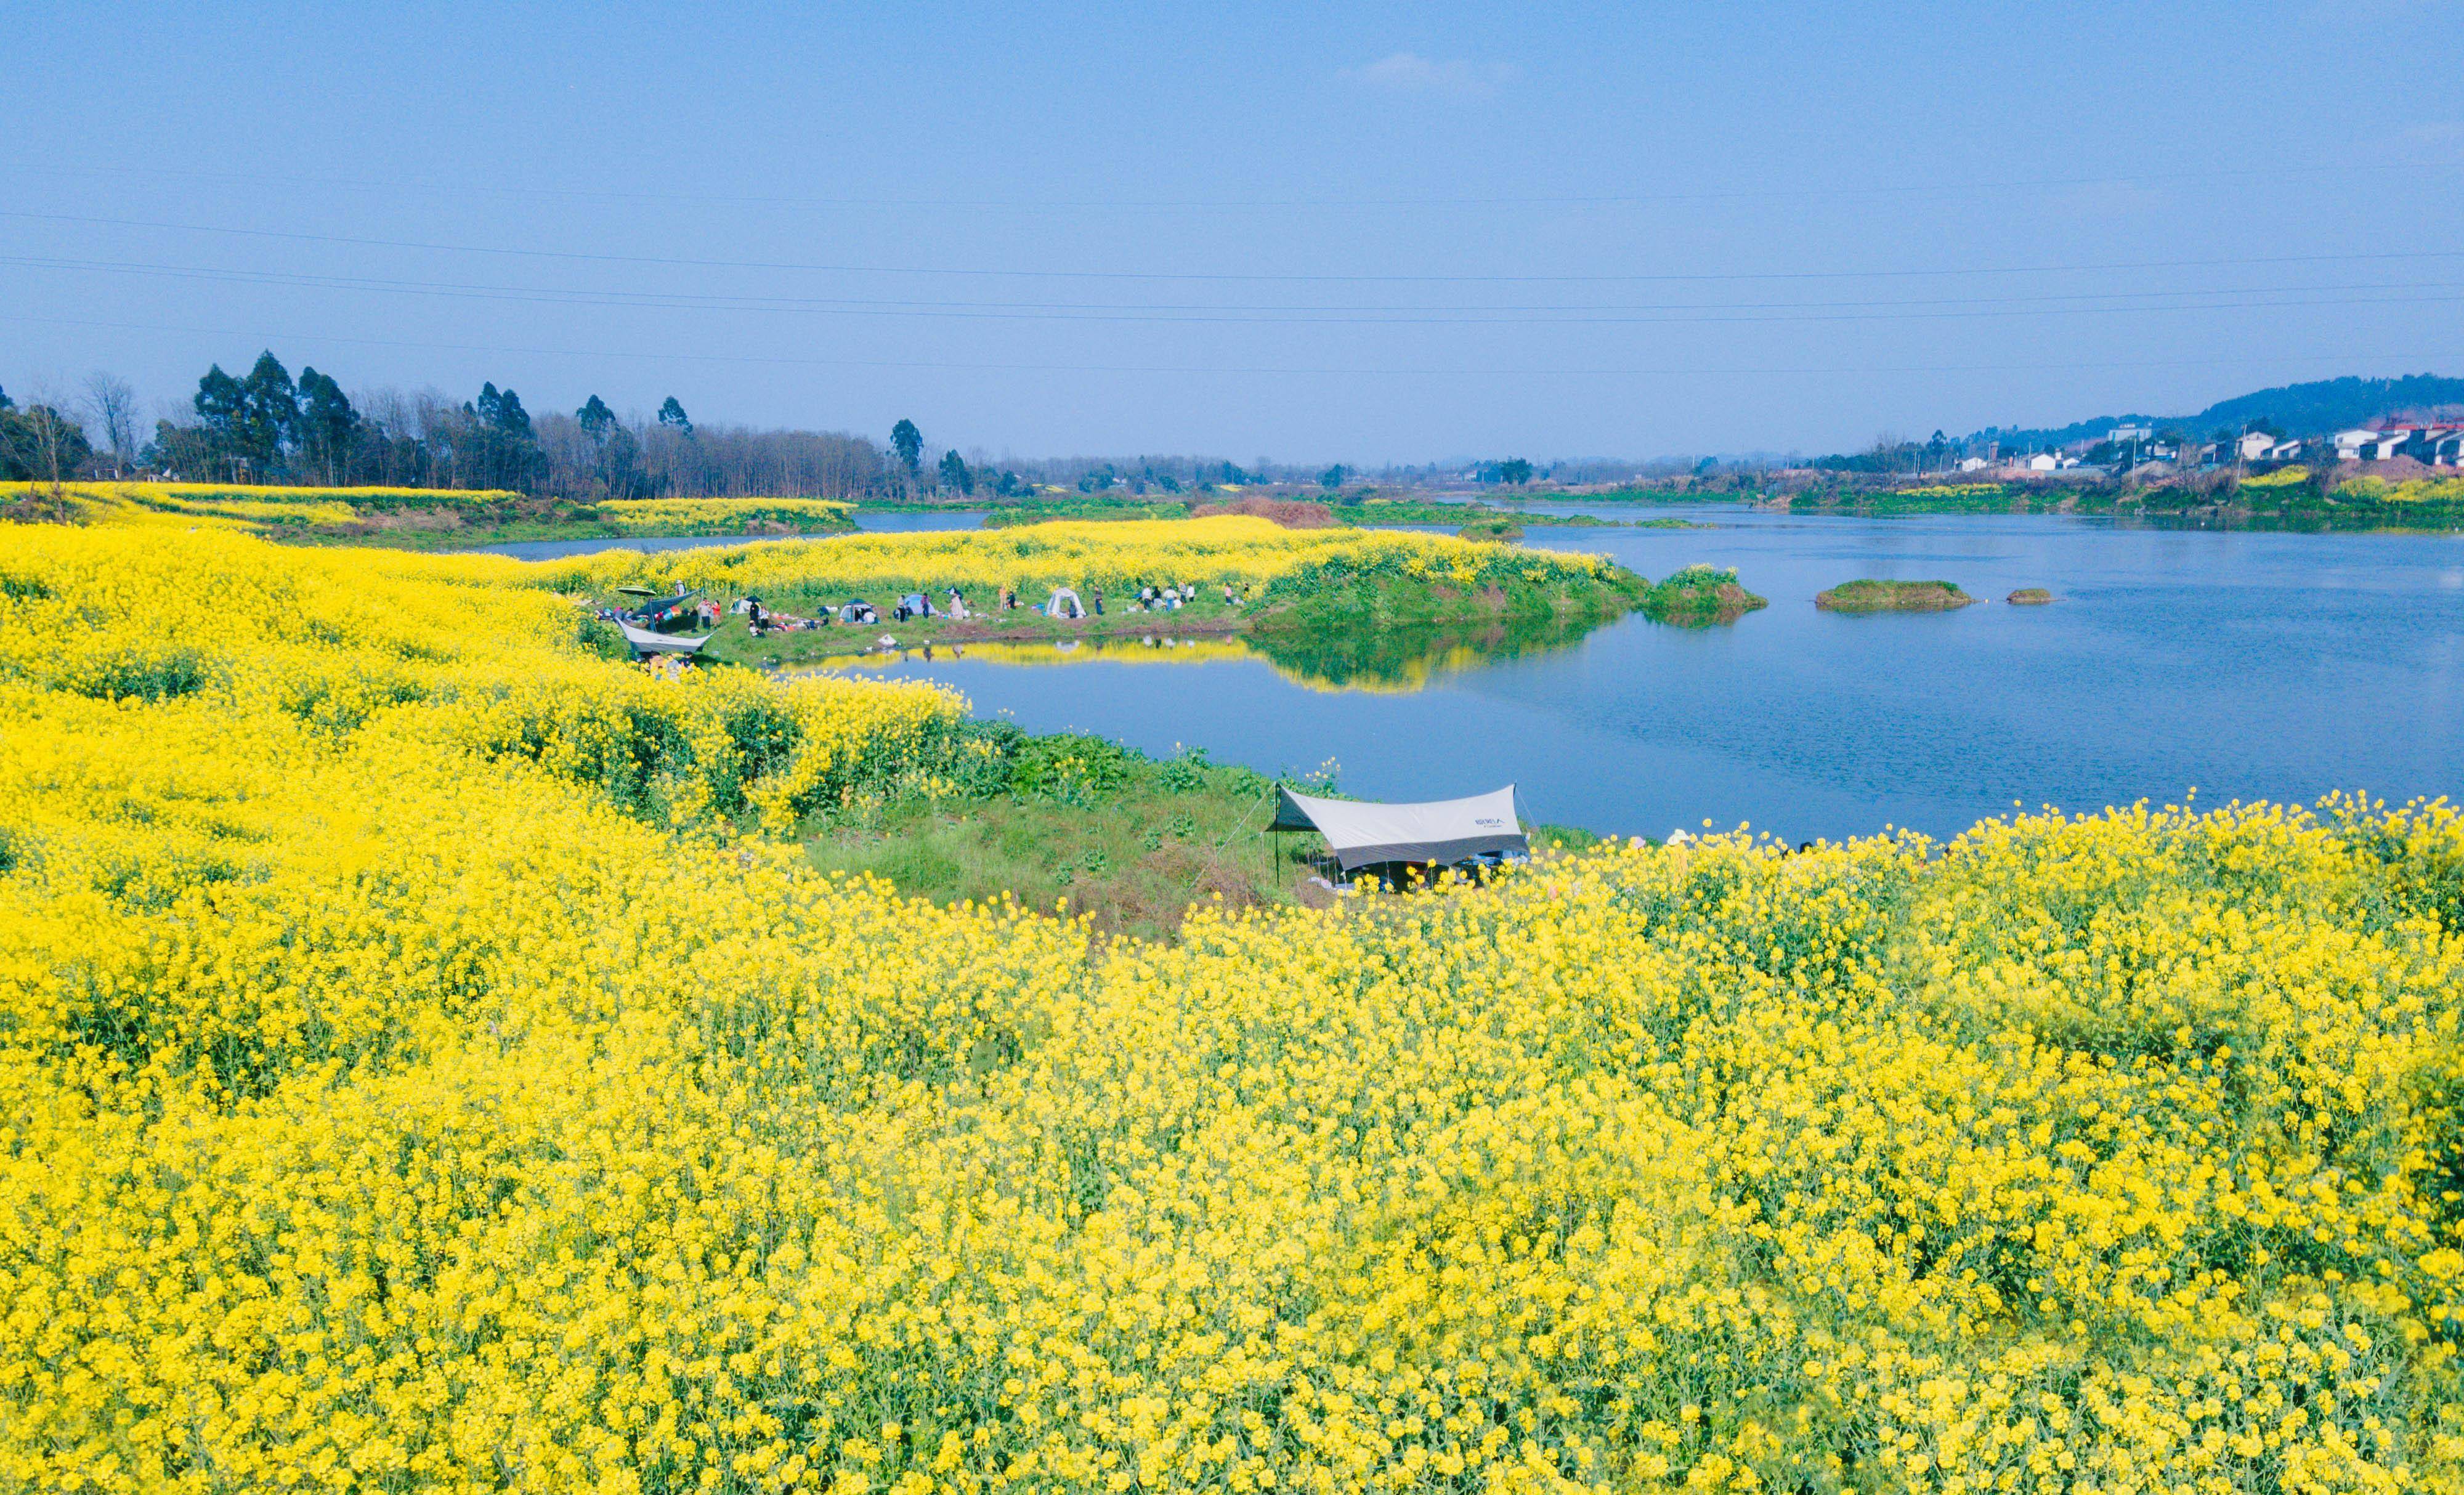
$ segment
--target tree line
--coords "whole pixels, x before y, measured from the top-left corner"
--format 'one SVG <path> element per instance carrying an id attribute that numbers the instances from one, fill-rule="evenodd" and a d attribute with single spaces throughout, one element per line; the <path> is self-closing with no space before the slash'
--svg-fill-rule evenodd
<path id="1" fill-rule="evenodd" d="M 895 423 L 886 450 L 864 436 L 822 430 L 698 425 L 672 395 L 650 415 L 623 416 L 596 392 L 571 412 L 533 412 L 515 389 L 487 382 L 473 398 L 459 402 L 436 389 L 346 389 L 331 373 L 304 365 L 296 376 L 268 349 L 242 375 L 210 365 L 183 407 L 141 429 L 136 393 L 125 381 L 99 372 L 73 397 L 48 392 L 18 407 L 0 391 L 0 480 L 149 477 L 187 482 L 337 487 L 498 489 L 569 502 L 662 496 L 777 495 L 854 498 L 929 495 L 981 499 L 1023 497 L 1043 487 L 1091 494 L 1173 495 L 1227 485 L 1315 482 L 1331 490 L 1367 474 L 1346 466 L 1301 468 L 1259 458 L 1247 464 L 1205 456 L 1069 457 L 998 464 L 948 449 L 932 461 L 922 430 L 909 418 Z M 1482 463 L 1479 481 L 1521 486 L 1539 475 L 1528 460 Z M 1381 480 L 1410 485 L 1457 475 L 1451 467 L 1386 469 Z M 1546 475 L 1567 480 L 1573 470 L 1560 464 Z"/>
<path id="2" fill-rule="evenodd" d="M 565 500 L 745 495 L 853 497 L 911 487 L 924 479 L 915 463 L 891 464 L 869 439 L 842 432 L 697 426 L 672 395 L 650 417 L 625 418 L 596 393 L 572 412 L 532 413 L 516 390 L 486 382 L 473 399 L 458 402 L 435 390 L 375 389 L 349 394 L 332 374 L 305 365 L 296 378 L 269 349 L 241 376 L 214 364 L 200 378 L 187 410 L 156 420 L 150 439 L 137 434 L 134 394 L 122 381 L 98 374 L 79 402 L 53 399 L 17 407 L 0 393 L 0 477 L 55 481 L 141 475 L 179 481 L 293 485 L 505 490 Z"/>

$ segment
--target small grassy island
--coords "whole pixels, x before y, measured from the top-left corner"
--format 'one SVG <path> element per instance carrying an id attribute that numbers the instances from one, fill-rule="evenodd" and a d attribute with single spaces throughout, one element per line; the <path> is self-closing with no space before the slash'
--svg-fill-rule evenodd
<path id="1" fill-rule="evenodd" d="M 2014 589 L 2005 600 L 2011 605 L 2038 605 L 2052 603 L 2055 599 L 2050 590 L 2039 587 Z"/>
<path id="2" fill-rule="evenodd" d="M 1768 600 L 1742 587 L 1733 569 L 1694 564 L 1680 571 L 1647 589 L 1638 608 L 1658 621 L 1691 627 L 1732 623 L 1744 613 L 1769 606 Z"/>
<path id="3" fill-rule="evenodd" d="M 1818 609 L 1857 613 L 1894 611 L 1944 611 L 1969 605 L 1976 601 L 1954 583 L 1941 581 L 1897 581 L 1859 579 L 1821 592 L 1815 601 Z"/>

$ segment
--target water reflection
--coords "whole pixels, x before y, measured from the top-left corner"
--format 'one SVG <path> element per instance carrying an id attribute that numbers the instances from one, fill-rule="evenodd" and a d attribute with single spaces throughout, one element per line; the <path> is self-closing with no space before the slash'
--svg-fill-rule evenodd
<path id="1" fill-rule="evenodd" d="M 1440 679 L 1512 660 L 1544 654 L 1572 647 L 1600 625 L 1595 621 L 1554 617 L 1541 620 L 1498 621 L 1476 625 L 1440 625 L 1320 633 L 1278 632 L 1251 636 L 1251 647 L 1287 677 L 1312 688 L 1406 693 L 1425 689 Z"/>
<path id="2" fill-rule="evenodd" d="M 1243 635 L 1177 635 L 1161 633 L 1043 641 L 999 642 L 887 649 L 789 672 L 839 670 L 894 672 L 914 665 L 946 661 L 1005 666 L 1150 663 L 1193 665 L 1259 660 L 1285 679 L 1312 691 L 1402 694 L 1421 691 L 1450 676 L 1572 647 L 1598 625 L 1576 620 L 1553 619 L 1467 626 L 1403 627 L 1359 634 L 1282 632 Z"/>

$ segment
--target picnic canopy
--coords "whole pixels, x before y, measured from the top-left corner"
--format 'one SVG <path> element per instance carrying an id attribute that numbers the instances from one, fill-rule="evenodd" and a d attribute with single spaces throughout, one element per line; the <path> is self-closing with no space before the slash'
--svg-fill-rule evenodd
<path id="1" fill-rule="evenodd" d="M 654 627 L 679 617 L 698 604 L 701 594 L 695 591 L 648 601 L 636 609 L 636 617 Z"/>
<path id="2" fill-rule="evenodd" d="M 1510 784 L 1487 794 L 1456 800 L 1409 803 L 1385 803 L 1322 799 L 1281 790 L 1272 830 L 1310 830 L 1323 835 L 1345 875 L 1363 867 L 1388 863 L 1446 864 L 1507 852 L 1528 852 L 1529 845 L 1516 814 L 1514 786 Z"/>

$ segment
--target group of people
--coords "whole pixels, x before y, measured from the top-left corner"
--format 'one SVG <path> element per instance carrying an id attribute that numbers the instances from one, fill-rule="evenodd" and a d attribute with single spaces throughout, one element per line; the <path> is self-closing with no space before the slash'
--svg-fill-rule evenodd
<path id="1" fill-rule="evenodd" d="M 747 619 L 749 631 L 756 638 L 774 632 L 809 630 L 829 626 L 831 619 L 826 609 L 817 618 L 808 618 L 778 612 L 767 608 L 759 598 L 747 597 L 737 601 L 729 610 Z"/>
<path id="2" fill-rule="evenodd" d="M 825 607 L 816 617 L 801 617 L 769 609 L 758 597 L 746 596 L 725 606 L 714 600 L 702 600 L 691 609 L 693 624 L 715 629 L 728 614 L 745 617 L 755 638 L 774 632 L 821 628 L 839 624 L 876 626 L 883 620 L 873 605 L 855 598 L 836 609 Z M 1054 591 L 1055 603 L 1041 605 L 1023 600 L 1017 587 L 999 588 L 996 611 L 1016 611 L 1023 606 L 1066 617 L 1106 614 L 1106 598 L 1101 586 L 1089 585 L 1082 607 L 1076 590 L 1063 586 Z M 891 621 L 903 624 L 916 619 L 939 617 L 961 622 L 977 616 L 960 588 L 946 587 L 944 601 L 936 605 L 926 591 L 904 594 L 891 611 Z M 1122 606 L 1125 612 L 1177 611 L 1197 601 L 1199 589 L 1197 583 L 1162 584 L 1139 582 L 1133 598 Z M 1222 583 L 1222 601 L 1227 608 L 1240 608 L 1249 602 L 1246 583 Z M 616 610 L 602 608 L 600 617 L 614 622 L 619 616 Z"/>
<path id="3" fill-rule="evenodd" d="M 893 609 L 893 620 L 904 623 L 912 618 L 941 616 L 956 621 L 963 621 L 974 616 L 960 589 L 953 586 L 946 588 L 944 602 L 936 607 L 927 592 L 916 592 L 904 595 Z"/>
<path id="4" fill-rule="evenodd" d="M 1133 612 L 1173 611 L 1197 601 L 1199 589 L 1197 583 L 1166 585 L 1141 582 L 1133 598 L 1123 610 Z M 1226 606 L 1236 608 L 1248 603 L 1247 584 L 1227 583 L 1222 585 L 1222 600 Z M 1090 585 L 1085 593 L 1085 611 L 1100 616 L 1106 613 L 1105 594 L 1100 585 Z M 1019 590 L 1006 586 L 999 589 L 997 606 L 1000 611 L 1015 611 L 1023 605 Z M 1054 595 L 1074 600 L 1080 595 L 1072 587 L 1056 588 Z M 954 605 L 951 616 L 966 616 Z M 1029 603 L 1023 605 L 1035 609 L 1036 605 Z M 952 598 L 958 597 L 954 588 Z"/>

